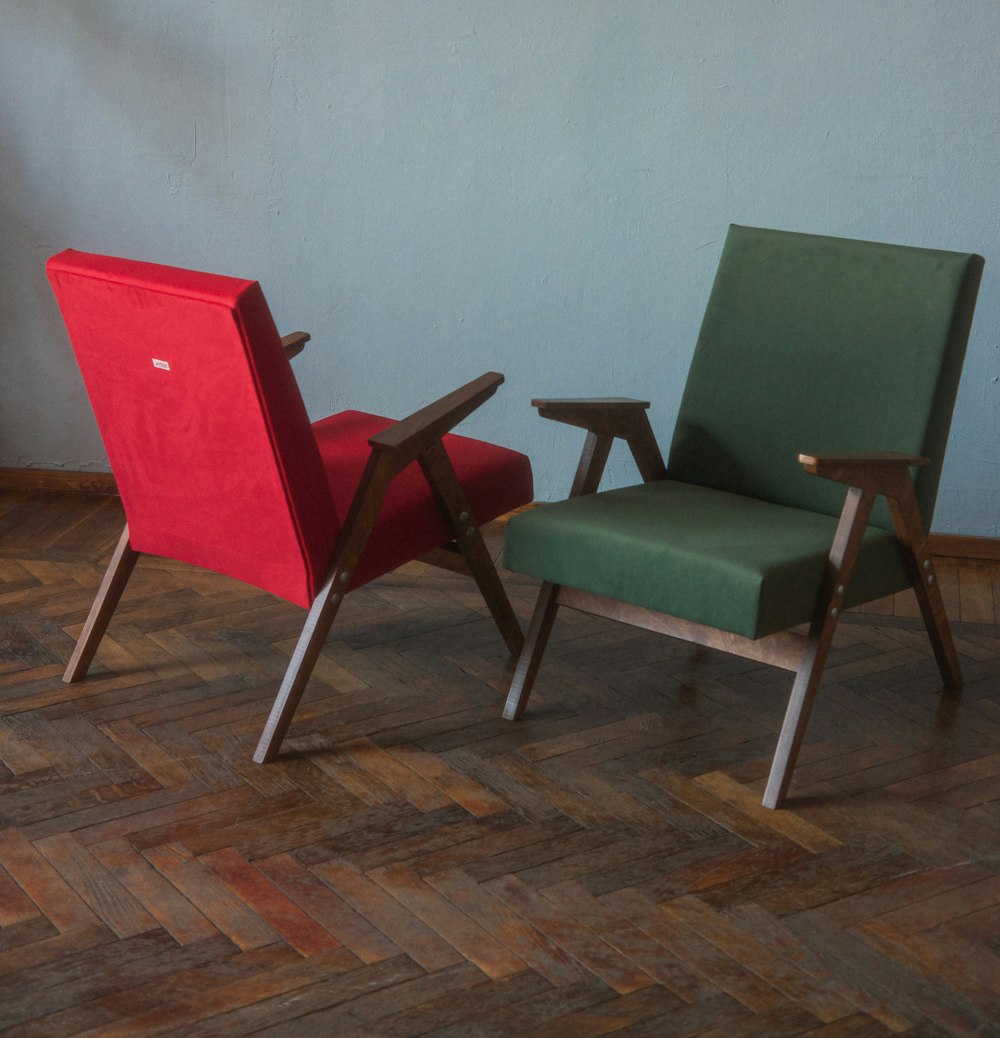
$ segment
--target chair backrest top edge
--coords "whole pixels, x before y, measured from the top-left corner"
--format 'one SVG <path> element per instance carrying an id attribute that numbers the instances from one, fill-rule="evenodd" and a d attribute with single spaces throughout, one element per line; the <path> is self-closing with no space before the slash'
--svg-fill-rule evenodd
<path id="1" fill-rule="evenodd" d="M 146 261 L 120 258 L 109 255 L 66 249 L 50 258 L 47 263 L 47 270 L 127 285 L 164 294 L 220 305 L 235 306 L 243 294 L 258 282 L 251 280 L 182 268 Z"/>

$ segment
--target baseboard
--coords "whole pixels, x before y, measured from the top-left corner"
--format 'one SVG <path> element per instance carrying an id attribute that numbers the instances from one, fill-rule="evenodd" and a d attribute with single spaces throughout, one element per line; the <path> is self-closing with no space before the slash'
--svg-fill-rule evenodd
<path id="1" fill-rule="evenodd" d="M 947 557 L 973 559 L 985 561 L 1000 561 L 1000 538 L 996 538 L 932 533 L 929 538 L 929 546 L 932 554 L 939 557 Z"/>
<path id="2" fill-rule="evenodd" d="M 0 468 L 0 489 L 19 490 L 40 490 L 111 495 L 117 495 L 117 488 L 113 475 L 109 473 L 72 471 L 53 469 L 29 468 Z"/>

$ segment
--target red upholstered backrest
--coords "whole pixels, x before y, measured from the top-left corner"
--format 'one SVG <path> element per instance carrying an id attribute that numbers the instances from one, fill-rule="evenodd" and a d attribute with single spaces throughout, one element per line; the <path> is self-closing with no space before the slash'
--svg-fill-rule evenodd
<path id="1" fill-rule="evenodd" d="M 256 585 L 300 605 L 309 605 L 323 577 L 339 526 L 319 453 L 302 400 L 259 285 L 250 281 L 67 250 L 49 260 L 48 270 L 91 400 L 125 508 L 135 550 L 193 563 Z"/>

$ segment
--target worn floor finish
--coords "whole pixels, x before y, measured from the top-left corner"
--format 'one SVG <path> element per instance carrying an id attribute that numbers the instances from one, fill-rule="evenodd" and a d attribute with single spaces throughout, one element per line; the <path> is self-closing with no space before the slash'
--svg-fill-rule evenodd
<path id="1" fill-rule="evenodd" d="M 515 726 L 499 719 L 508 661 L 469 581 L 412 566 L 348 598 L 278 764 L 256 767 L 249 758 L 304 613 L 242 585 L 157 559 L 142 560 L 90 679 L 71 688 L 59 677 L 120 527 L 114 498 L 6 492 L 0 495 L 0 1027 L 4 1036 L 247 1035 L 346 1036 L 757 1036 L 1000 1035 L 1000 568 L 950 563 L 944 574 L 967 682 L 960 700 L 942 698 L 926 641 L 905 598 L 844 622 L 786 812 L 770 813 L 757 806 L 791 678 L 783 673 L 572 613 L 559 622 L 527 721 Z M 527 617 L 534 586 L 510 577 L 516 609 Z"/>

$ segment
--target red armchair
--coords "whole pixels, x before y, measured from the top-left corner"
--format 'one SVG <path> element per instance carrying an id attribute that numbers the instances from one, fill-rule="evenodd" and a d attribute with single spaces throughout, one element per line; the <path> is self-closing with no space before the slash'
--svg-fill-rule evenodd
<path id="1" fill-rule="evenodd" d="M 145 552 L 190 563 L 240 579 L 310 610 L 253 759 L 263 763 L 275 757 L 345 593 L 421 556 L 473 575 L 511 653 L 519 652 L 523 637 L 478 527 L 532 499 L 532 476 L 526 456 L 492 444 L 451 434 L 449 430 L 494 394 L 504 376 L 489 372 L 399 422 L 351 410 L 310 423 L 288 362 L 309 337 L 303 332 L 280 339 L 257 282 L 66 250 L 50 260 L 47 268 L 94 410 L 125 509 L 127 522 L 63 679 L 83 679 L 138 557 Z"/>

